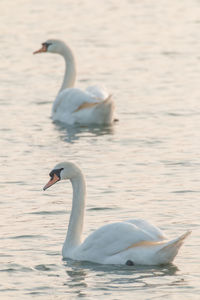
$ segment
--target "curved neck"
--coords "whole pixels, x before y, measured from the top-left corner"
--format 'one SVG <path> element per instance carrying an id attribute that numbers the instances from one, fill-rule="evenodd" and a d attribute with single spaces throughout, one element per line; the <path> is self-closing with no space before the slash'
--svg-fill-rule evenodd
<path id="1" fill-rule="evenodd" d="M 59 54 L 61 54 L 63 57 L 65 61 L 65 72 L 63 82 L 61 87 L 59 91 L 59 93 L 64 89 L 73 87 L 75 82 L 76 76 L 76 69 L 75 60 L 73 54 L 71 50 L 67 45 L 63 45 L 62 49 Z"/>
<path id="2" fill-rule="evenodd" d="M 76 176 L 76 177 L 71 179 L 71 181 L 73 189 L 73 196 L 72 209 L 69 222 L 68 230 L 66 238 L 64 247 L 69 248 L 67 249 L 72 248 L 77 246 L 80 245 L 81 241 L 81 237 L 83 226 L 84 218 L 85 200 L 86 190 L 86 186 L 84 177 L 82 173 L 81 173 Z"/>

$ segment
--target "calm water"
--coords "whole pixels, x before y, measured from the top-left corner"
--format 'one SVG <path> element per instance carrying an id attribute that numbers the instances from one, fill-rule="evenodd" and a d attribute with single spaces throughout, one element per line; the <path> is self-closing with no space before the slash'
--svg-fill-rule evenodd
<path id="1" fill-rule="evenodd" d="M 1 56 L 0 91 L 1 168 L 0 177 L 1 192 L 0 205 L 0 240 L 0 299 L 71 299 L 81 297 L 87 299 L 199 299 L 200 285 L 199 245 L 200 191 L 200 0 L 141 0 L 104 0 L 100 1 L 84 0 L 33 0 L 0 1 L 1 21 L 0 52 Z M 107 222 L 135 218 L 144 218 L 159 226 L 170 237 L 175 237 L 189 229 L 193 231 L 192 235 L 187 239 L 173 265 L 162 267 L 137 267 L 107 266 L 62 260 L 61 251 L 66 232 L 71 206 L 71 187 L 69 183 L 61 183 L 44 193 L 42 188 L 48 179 L 48 174 L 56 162 L 71 160 L 79 164 L 86 175 L 88 194 L 84 236 Z M 104 84 L 113 95 L 120 121 L 112 127 L 96 128 L 68 128 L 52 123 L 50 116 L 52 103 L 60 86 L 64 69 L 62 57 L 52 55 L 33 56 L 32 52 L 40 47 L 40 43 L 51 37 L 65 40 L 75 52 L 78 72 L 77 85 L 82 88 L 95 83 Z"/>

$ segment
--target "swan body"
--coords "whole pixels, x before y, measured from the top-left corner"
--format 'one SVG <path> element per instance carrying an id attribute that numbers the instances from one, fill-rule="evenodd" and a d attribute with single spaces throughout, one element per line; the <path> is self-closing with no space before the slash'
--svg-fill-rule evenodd
<path id="1" fill-rule="evenodd" d="M 184 240 L 190 233 L 189 231 L 185 233 L 177 238 L 170 240 L 161 232 L 161 230 L 148 222 L 144 220 L 138 219 L 128 220 L 124 222 L 118 222 L 105 225 L 101 227 L 88 236 L 82 243 L 81 238 L 84 216 L 85 200 L 86 188 L 84 176 L 78 166 L 69 162 L 57 164 L 50 174 L 51 180 L 45 185 L 44 190 L 45 190 L 58 181 L 64 179 L 68 179 L 71 181 L 73 189 L 73 196 L 72 209 L 66 238 L 63 247 L 62 254 L 64 258 L 68 258 L 76 260 L 94 262 L 102 264 L 127 264 L 128 261 L 134 264 L 151 265 L 164 264 L 172 262 Z"/>
<path id="2" fill-rule="evenodd" d="M 55 121 L 59 121 L 68 124 L 72 125 L 77 123 L 83 125 L 96 124 L 100 125 L 105 124 L 111 124 L 114 119 L 114 103 L 110 94 L 105 90 L 107 89 L 97 86 L 90 86 L 84 91 L 74 87 L 75 80 L 76 76 L 76 69 L 75 60 L 73 54 L 71 50 L 63 41 L 57 40 L 48 40 L 42 44 L 42 48 L 34 52 L 34 54 L 39 53 L 46 52 L 59 54 L 64 57 L 65 63 L 65 73 L 62 85 L 53 105 L 52 112 L 52 119 Z"/>

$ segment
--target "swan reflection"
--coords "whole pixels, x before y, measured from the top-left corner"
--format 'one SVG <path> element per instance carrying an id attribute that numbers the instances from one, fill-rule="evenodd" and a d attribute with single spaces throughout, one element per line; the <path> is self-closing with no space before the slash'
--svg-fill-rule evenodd
<path id="1" fill-rule="evenodd" d="M 67 268 L 66 270 L 67 278 L 65 282 L 64 281 L 64 286 L 68 286 L 70 289 L 74 291 L 74 293 L 80 297 L 84 297 L 88 295 L 85 292 L 85 290 L 88 286 L 85 280 L 87 276 L 87 271 L 82 268 L 79 267 L 79 262 L 74 262 L 72 261 L 68 263 L 67 264 L 65 260 L 64 264 Z"/>
<path id="2" fill-rule="evenodd" d="M 113 288 L 118 287 L 122 290 L 135 290 L 140 287 L 151 288 L 156 288 L 161 286 L 170 287 L 176 285 L 185 284 L 185 281 L 177 275 L 178 269 L 174 264 L 170 264 L 163 266 L 131 266 L 131 267 L 124 265 L 103 265 L 94 263 L 86 262 L 74 261 L 70 259 L 63 260 L 66 269 L 66 273 L 68 277 L 67 281 L 65 281 L 65 285 L 71 289 L 73 287 L 76 294 L 81 295 L 85 295 L 92 283 L 93 288 L 98 285 L 98 289 L 106 290 L 112 292 Z"/>
<path id="3" fill-rule="evenodd" d="M 88 138 L 101 136 L 106 135 L 113 135 L 114 133 L 114 127 L 110 125 L 104 126 L 84 126 L 76 125 L 72 126 L 59 122 L 54 122 L 55 125 L 57 130 L 60 132 L 60 139 L 68 143 L 74 143 L 81 138 Z"/>

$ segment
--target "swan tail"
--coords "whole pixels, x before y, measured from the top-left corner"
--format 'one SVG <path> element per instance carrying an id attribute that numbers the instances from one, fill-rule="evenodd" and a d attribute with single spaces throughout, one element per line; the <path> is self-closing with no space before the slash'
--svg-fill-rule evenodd
<path id="1" fill-rule="evenodd" d="M 114 107 L 114 103 L 112 100 L 112 95 L 110 95 L 104 100 L 102 100 L 98 102 L 85 102 L 80 105 L 74 112 L 76 115 L 76 119 L 77 123 L 87 124 L 88 119 L 90 120 L 90 124 L 100 124 L 98 125 L 107 124 L 111 124 L 113 120 Z M 96 100 L 98 100 L 97 97 Z"/>
<path id="2" fill-rule="evenodd" d="M 191 231 L 187 231 L 187 232 L 177 238 L 166 243 L 162 248 L 157 251 L 156 256 L 157 260 L 161 262 L 162 264 L 165 263 L 171 263 L 177 254 L 184 241 L 191 233 Z"/>
<path id="3" fill-rule="evenodd" d="M 95 103 L 98 107 L 99 106 L 107 104 L 110 104 L 108 103 L 113 104 L 112 98 L 112 94 L 110 94 L 104 99 L 97 97 L 96 97 L 93 99 L 100 101 Z"/>
<path id="4" fill-rule="evenodd" d="M 95 108 L 95 112 L 94 113 L 98 114 L 96 115 L 101 115 L 101 121 L 103 117 L 103 123 L 108 124 L 109 124 L 113 121 L 114 103 L 112 99 L 112 95 L 110 93 L 107 98 L 100 102 L 96 104 Z"/>

